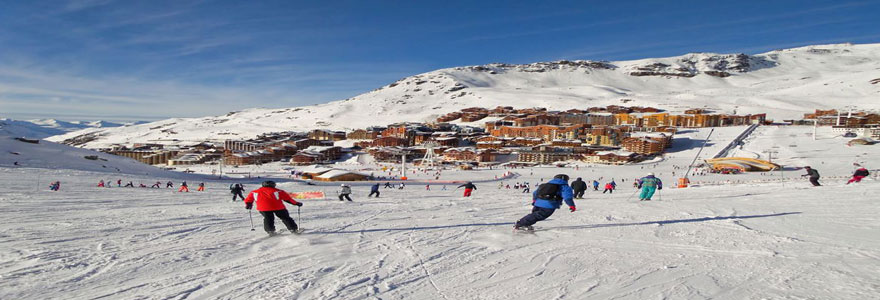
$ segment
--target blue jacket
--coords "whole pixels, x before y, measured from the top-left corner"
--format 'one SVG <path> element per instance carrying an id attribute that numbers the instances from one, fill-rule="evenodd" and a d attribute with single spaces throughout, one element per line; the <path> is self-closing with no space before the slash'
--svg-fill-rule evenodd
<path id="1" fill-rule="evenodd" d="M 572 189 L 565 180 L 554 178 L 547 183 L 560 185 L 559 194 L 565 203 L 569 206 L 575 206 L 573 199 L 573 191 Z M 533 199 L 534 201 L 533 206 L 543 208 L 556 209 L 560 208 L 562 201 L 555 200 L 541 199 L 537 198 L 537 187 L 533 193 Z"/>
<path id="2" fill-rule="evenodd" d="M 371 186 L 371 192 L 378 192 L 379 188 L 379 184 L 377 183 Z"/>

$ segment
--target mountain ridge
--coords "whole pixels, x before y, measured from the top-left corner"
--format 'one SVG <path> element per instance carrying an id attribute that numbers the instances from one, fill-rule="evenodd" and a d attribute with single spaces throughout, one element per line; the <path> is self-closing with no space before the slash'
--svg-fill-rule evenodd
<path id="1" fill-rule="evenodd" d="M 480 106 L 546 107 L 555 110 L 619 104 L 625 99 L 628 105 L 651 106 L 675 112 L 698 107 L 726 113 L 768 113 L 768 117 L 776 119 L 796 118 L 815 109 L 839 108 L 845 105 L 857 105 L 866 109 L 879 109 L 880 86 L 870 82 L 880 75 L 880 44 L 831 44 L 776 50 L 756 55 L 705 53 L 691 53 L 679 56 L 622 61 L 563 60 L 525 64 L 491 64 L 446 68 L 407 77 L 355 97 L 311 106 L 274 109 L 252 108 L 217 116 L 197 118 L 175 118 L 115 129 L 87 129 L 50 138 L 50 140 L 91 148 L 140 142 L 153 142 L 163 144 L 188 144 L 207 140 L 248 139 L 267 132 L 300 131 L 318 128 L 344 130 L 408 121 L 430 121 L 441 115 L 467 107 Z"/>

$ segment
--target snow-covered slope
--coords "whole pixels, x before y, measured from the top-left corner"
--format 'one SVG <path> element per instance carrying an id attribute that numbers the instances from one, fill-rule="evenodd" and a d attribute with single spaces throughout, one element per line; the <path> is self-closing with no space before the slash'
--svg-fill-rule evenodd
<path id="1" fill-rule="evenodd" d="M 379 198 L 367 198 L 368 185 L 353 185 L 353 202 L 335 200 L 336 186 L 317 186 L 279 180 L 279 187 L 290 192 L 323 191 L 329 199 L 305 200 L 302 208 L 289 207 L 292 216 L 305 232 L 297 237 L 286 233 L 269 239 L 263 231 L 258 213 L 254 232 L 242 202 L 230 202 L 229 184 L 243 179 L 207 182 L 205 192 L 182 193 L 166 188 L 96 188 L 95 182 L 108 179 L 147 183 L 168 180 L 158 173 L 129 175 L 10 166 L 5 153 L 15 150 L 30 163 L 79 164 L 81 170 L 96 169 L 78 156 L 94 152 L 47 143 L 33 144 L 0 139 L 0 282 L 0 299 L 613 299 L 880 299 L 880 238 L 879 178 L 875 175 L 853 184 L 845 185 L 855 162 L 874 170 L 880 155 L 875 146 L 846 146 L 846 140 L 828 128 L 819 128 L 814 141 L 807 126 L 760 126 L 734 155 L 763 158 L 763 150 L 776 149 L 773 160 L 787 166 L 784 171 L 731 175 L 691 173 L 692 188 L 675 188 L 676 179 L 699 151 L 703 158 L 711 157 L 746 129 L 742 127 L 715 128 L 710 143 L 704 143 L 711 129 L 701 128 L 680 133 L 666 157 L 655 161 L 621 166 L 583 164 L 561 168 L 554 166 L 509 169 L 443 170 L 440 180 L 474 180 L 478 187 L 472 197 L 462 197 L 456 186 L 408 184 L 404 189 L 381 189 Z M 487 180 L 512 171 L 519 176 L 502 183 L 540 183 L 559 173 L 605 183 L 616 179 L 616 192 L 588 191 L 573 213 L 564 208 L 538 224 L 535 233 L 512 233 L 512 223 L 531 210 L 531 195 Z M 636 202 L 633 179 L 652 172 L 666 183 L 651 201 Z M 810 164 L 822 173 L 821 187 L 812 187 L 795 167 Z M 111 155 L 97 153 L 108 165 L 125 166 Z M 384 175 L 380 166 L 349 167 Z M 47 191 L 48 182 L 61 181 L 61 191 Z M 411 169 L 416 180 L 435 176 Z M 242 168 L 237 171 L 250 173 L 266 165 Z M 244 182 L 250 190 L 259 184 Z M 285 229 L 277 219 L 275 229 Z"/>
<path id="2" fill-rule="evenodd" d="M 124 124 L 115 123 L 104 121 L 77 121 L 69 122 L 52 119 L 38 119 L 25 121 L 8 119 L 0 119 L 0 132 L 11 135 L 39 139 L 81 130 L 91 128 L 107 128 L 123 126 Z"/>
<path id="3" fill-rule="evenodd" d="M 250 138 L 265 132 L 322 128 L 343 130 L 404 121 L 428 121 L 446 113 L 474 106 L 547 107 L 553 109 L 583 108 L 616 104 L 658 107 L 676 112 L 695 107 L 705 107 L 721 112 L 734 113 L 768 113 L 771 119 L 797 118 L 815 109 L 840 108 L 846 105 L 854 105 L 863 109 L 880 109 L 880 44 L 836 44 L 812 46 L 774 51 L 757 55 L 697 53 L 674 57 L 612 62 L 577 61 L 560 61 L 522 65 L 496 64 L 443 69 L 408 77 L 370 92 L 348 99 L 312 106 L 282 109 L 249 109 L 220 116 L 165 120 L 141 125 L 106 129 L 88 129 L 50 138 L 54 140 L 91 148 L 136 142 L 177 143 L 194 143 L 199 141 Z"/>
<path id="4" fill-rule="evenodd" d="M 461 198 L 461 190 L 409 186 L 404 190 L 382 189 L 380 198 L 366 198 L 369 187 L 354 187 L 354 201 L 307 200 L 299 215 L 294 207 L 291 214 L 306 233 L 267 238 L 261 227 L 261 217 L 255 213 L 256 231 L 252 231 L 243 203 L 229 201 L 228 183 L 208 183 L 206 192 L 177 193 L 172 189 L 128 188 L 96 188 L 93 183 L 107 176 L 73 171 L 0 169 L 0 254 L 0 299 L 477 299 L 494 300 L 527 299 L 880 299 L 877 279 L 880 275 L 880 216 L 876 199 L 880 184 L 872 180 L 844 187 L 842 180 L 826 180 L 824 187 L 812 188 L 805 181 L 783 186 L 777 183 L 680 189 L 664 188 L 653 202 L 636 202 L 630 197 L 634 190 L 622 183 L 614 194 L 589 191 L 572 214 L 563 208 L 538 225 L 535 234 L 511 233 L 513 222 L 530 211 L 530 198 L 519 191 L 481 184 L 473 197 Z M 32 187 L 35 178 L 63 181 L 60 193 Z M 518 180 L 533 182 L 559 172 L 561 168 L 542 168 Z M 281 184 L 286 191 L 306 191 L 316 187 Z M 156 178 L 124 178 L 138 182 L 152 182 Z M 277 230 L 285 227 L 276 219 Z"/>
<path id="5" fill-rule="evenodd" d="M 132 159 L 91 150 L 77 148 L 44 140 L 30 140 L 34 143 L 17 140 L 12 136 L 0 131 L 0 167 L 53 169 L 54 170 L 74 170 L 98 172 L 107 172 L 123 174 L 131 174 L 177 178 L 187 178 L 204 177 L 163 170 L 137 161 Z"/>

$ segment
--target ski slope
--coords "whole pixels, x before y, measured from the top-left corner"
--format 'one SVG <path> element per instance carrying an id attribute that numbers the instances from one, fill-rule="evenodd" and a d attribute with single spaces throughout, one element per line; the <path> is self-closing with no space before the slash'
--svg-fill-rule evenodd
<path id="1" fill-rule="evenodd" d="M 352 204 L 331 199 L 306 201 L 299 218 L 295 206 L 290 211 L 306 232 L 300 236 L 286 235 L 269 238 L 259 229 L 252 231 L 242 202 L 229 202 L 228 182 L 208 182 L 208 192 L 177 193 L 172 189 L 126 188 L 96 188 L 94 182 L 112 175 L 82 171 L 2 168 L 0 175 L 0 219 L 0 299 L 658 299 L 877 299 L 880 293 L 876 280 L 880 274 L 880 216 L 876 200 L 880 185 L 875 179 L 846 187 L 841 180 L 827 181 L 824 187 L 812 188 L 804 181 L 783 186 L 778 183 L 662 190 L 653 202 L 633 202 L 633 190 L 624 184 L 612 195 L 589 191 L 584 200 L 577 200 L 578 212 L 558 211 L 532 234 L 512 233 L 511 224 L 529 211 L 530 198 L 518 191 L 480 183 L 472 198 L 460 198 L 461 190 L 408 186 L 405 190 L 383 189 L 381 198 L 365 198 L 369 188 L 355 185 Z M 62 181 L 61 192 L 49 192 L 37 179 Z M 535 168 L 534 176 L 551 177 L 559 168 Z M 302 191 L 312 187 L 281 184 L 287 191 Z M 124 179 L 151 183 L 156 178 L 136 177 Z"/>
<path id="2" fill-rule="evenodd" d="M 847 140 L 822 127 L 813 142 L 811 127 L 760 126 L 732 155 L 762 158 L 763 150 L 776 149 L 774 160 L 787 167 L 778 172 L 726 175 L 717 174 L 691 175 L 698 188 L 674 189 L 675 180 L 694 157 L 712 129 L 689 129 L 679 133 L 667 155 L 655 161 L 623 166 L 577 164 L 514 169 L 444 170 L 439 180 L 478 181 L 474 197 L 464 198 L 457 186 L 410 184 L 404 189 L 381 189 L 381 198 L 366 198 L 370 188 L 364 184 L 353 185 L 353 203 L 334 200 L 336 187 L 280 182 L 285 191 L 325 191 L 329 199 L 306 201 L 300 212 L 291 206 L 291 214 L 305 230 L 305 234 L 267 237 L 260 228 L 261 216 L 255 213 L 255 232 L 242 202 L 230 202 L 229 183 L 242 181 L 252 190 L 264 176 L 283 177 L 287 166 L 269 164 L 238 169 L 253 177 L 207 182 L 207 192 L 194 192 L 200 176 L 166 172 L 121 172 L 97 169 L 76 159 L 84 150 L 54 144 L 2 143 L 3 149 L 29 155 L 28 166 L 14 166 L 0 159 L 0 294 L 2 299 L 589 299 L 880 299 L 880 239 L 880 211 L 875 200 L 880 188 L 877 172 L 860 184 L 844 185 L 856 162 L 873 170 L 880 155 L 875 146 L 846 146 Z M 512 232 L 512 223 L 530 211 L 530 196 L 503 186 L 520 182 L 537 183 L 559 173 L 604 183 L 615 177 L 619 189 L 612 194 L 590 191 L 577 203 L 578 211 L 558 210 L 550 219 L 538 223 L 534 234 Z M 667 186 L 649 202 L 635 202 L 632 180 L 653 171 Z M 193 192 L 180 194 L 174 189 L 95 187 L 98 180 L 116 181 L 150 184 L 159 182 L 188 180 Z M 716 128 L 700 157 L 710 158 L 743 131 L 745 127 Z M 823 187 L 811 187 L 798 168 L 808 164 L 821 171 Z M 365 171 L 382 166 L 351 161 L 334 166 Z M 490 180 L 508 171 L 519 176 L 501 184 Z M 47 191 L 48 182 L 61 181 L 60 192 Z M 432 176 L 416 171 L 413 180 L 429 180 Z M 210 166 L 194 166 L 196 171 L 210 173 Z M 124 168 L 125 162 L 107 160 Z"/>

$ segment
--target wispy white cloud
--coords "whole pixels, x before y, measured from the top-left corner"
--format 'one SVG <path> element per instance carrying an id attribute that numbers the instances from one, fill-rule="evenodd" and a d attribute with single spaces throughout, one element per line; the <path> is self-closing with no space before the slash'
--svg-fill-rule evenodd
<path id="1" fill-rule="evenodd" d="M 62 11 L 68 13 L 80 11 L 86 9 L 108 5 L 114 2 L 114 0 L 71 0 L 66 3 L 66 5 L 62 6 Z"/>

